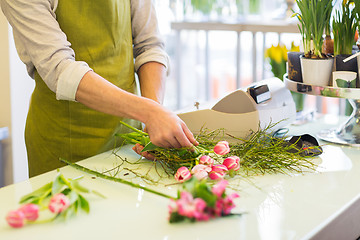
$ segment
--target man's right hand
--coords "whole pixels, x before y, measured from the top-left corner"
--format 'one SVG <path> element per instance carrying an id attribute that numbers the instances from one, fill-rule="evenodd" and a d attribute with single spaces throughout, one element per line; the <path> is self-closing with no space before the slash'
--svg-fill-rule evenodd
<path id="1" fill-rule="evenodd" d="M 152 113 L 147 119 L 145 123 L 146 128 L 152 142 L 154 144 L 160 147 L 169 148 L 173 148 L 190 147 L 198 145 L 198 143 L 191 132 L 183 121 L 175 114 L 167 110 L 159 104 L 156 106 L 154 106 Z"/>

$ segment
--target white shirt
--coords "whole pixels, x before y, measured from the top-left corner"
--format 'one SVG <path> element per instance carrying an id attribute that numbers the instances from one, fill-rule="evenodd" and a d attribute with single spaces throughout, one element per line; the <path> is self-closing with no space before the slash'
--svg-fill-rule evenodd
<path id="1" fill-rule="evenodd" d="M 87 63 L 82 61 L 75 61 L 75 54 L 70 44 L 67 40 L 65 33 L 61 30 L 57 21 L 55 11 L 59 0 L 0 0 L 1 8 L 13 29 L 13 32 L 16 48 L 20 58 L 26 65 L 29 75 L 34 79 L 35 68 L 49 88 L 56 93 L 57 100 L 69 100 L 74 101 L 76 92 L 80 81 L 86 72 L 91 70 Z M 132 21 L 133 49 L 135 61 L 135 72 L 139 69 L 141 65 L 147 62 L 154 61 L 161 63 L 167 68 L 169 64 L 169 59 L 164 50 L 164 44 L 159 35 L 155 10 L 151 0 L 131 0 L 131 17 Z"/>

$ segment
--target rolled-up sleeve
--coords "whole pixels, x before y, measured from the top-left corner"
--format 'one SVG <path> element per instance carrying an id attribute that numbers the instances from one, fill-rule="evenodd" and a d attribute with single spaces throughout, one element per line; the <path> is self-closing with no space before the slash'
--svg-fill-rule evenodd
<path id="1" fill-rule="evenodd" d="M 165 51 L 164 43 L 159 32 L 158 27 L 155 9 L 153 5 L 151 0 L 131 0 L 132 24 L 132 29 L 134 49 L 135 67 L 135 72 L 144 64 L 148 62 L 158 62 L 164 65 L 169 73 L 170 62 L 167 54 Z"/>
<path id="2" fill-rule="evenodd" d="M 55 11 L 57 4 L 57 0 L 0 0 L 1 7 L 4 14 L 12 27 L 16 48 L 20 58 L 26 65 L 29 74 L 33 79 L 35 70 L 37 71 L 51 91 L 55 92 L 57 100 L 69 100 L 74 101 L 76 92 L 80 81 L 86 72 L 91 70 L 87 63 L 80 61 L 75 61 L 75 54 L 70 44 L 67 40 L 65 33 L 61 30 L 56 18 Z"/>

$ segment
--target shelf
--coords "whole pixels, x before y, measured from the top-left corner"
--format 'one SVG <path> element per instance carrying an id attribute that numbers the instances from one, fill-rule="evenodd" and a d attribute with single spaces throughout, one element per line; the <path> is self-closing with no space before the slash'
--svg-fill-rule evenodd
<path id="1" fill-rule="evenodd" d="M 305 84 L 301 82 L 291 81 L 285 74 L 284 79 L 285 86 L 291 91 L 306 94 L 318 96 L 329 97 L 342 98 L 347 99 L 353 108 L 353 112 L 346 121 L 337 128 L 325 130 L 320 131 L 317 135 L 319 138 L 325 141 L 338 144 L 347 145 L 353 147 L 360 147 L 360 88 L 339 88 L 328 86 L 320 86 Z"/>
<path id="2" fill-rule="evenodd" d="M 287 88 L 292 91 L 300 93 L 318 96 L 331 97 L 339 98 L 352 99 L 360 99 L 360 88 L 338 88 L 330 86 L 320 86 L 305 84 L 301 82 L 297 82 L 289 79 L 285 76 L 284 77 L 284 82 Z"/>

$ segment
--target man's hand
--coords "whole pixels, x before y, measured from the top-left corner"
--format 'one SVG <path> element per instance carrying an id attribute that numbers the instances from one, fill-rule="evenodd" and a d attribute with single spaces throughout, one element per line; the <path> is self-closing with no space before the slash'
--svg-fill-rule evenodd
<path id="1" fill-rule="evenodd" d="M 151 113 L 144 122 L 151 141 L 157 146 L 167 148 L 173 148 L 190 147 L 198 145 L 198 143 L 191 132 L 183 121 L 175 114 L 167 110 L 159 104 L 153 106 Z"/>
<path id="2" fill-rule="evenodd" d="M 138 143 L 132 148 L 137 154 L 138 154 L 144 157 L 149 160 L 155 160 L 155 157 L 151 154 L 145 151 L 146 152 L 140 152 L 143 150 L 144 146 L 143 146 Z"/>

